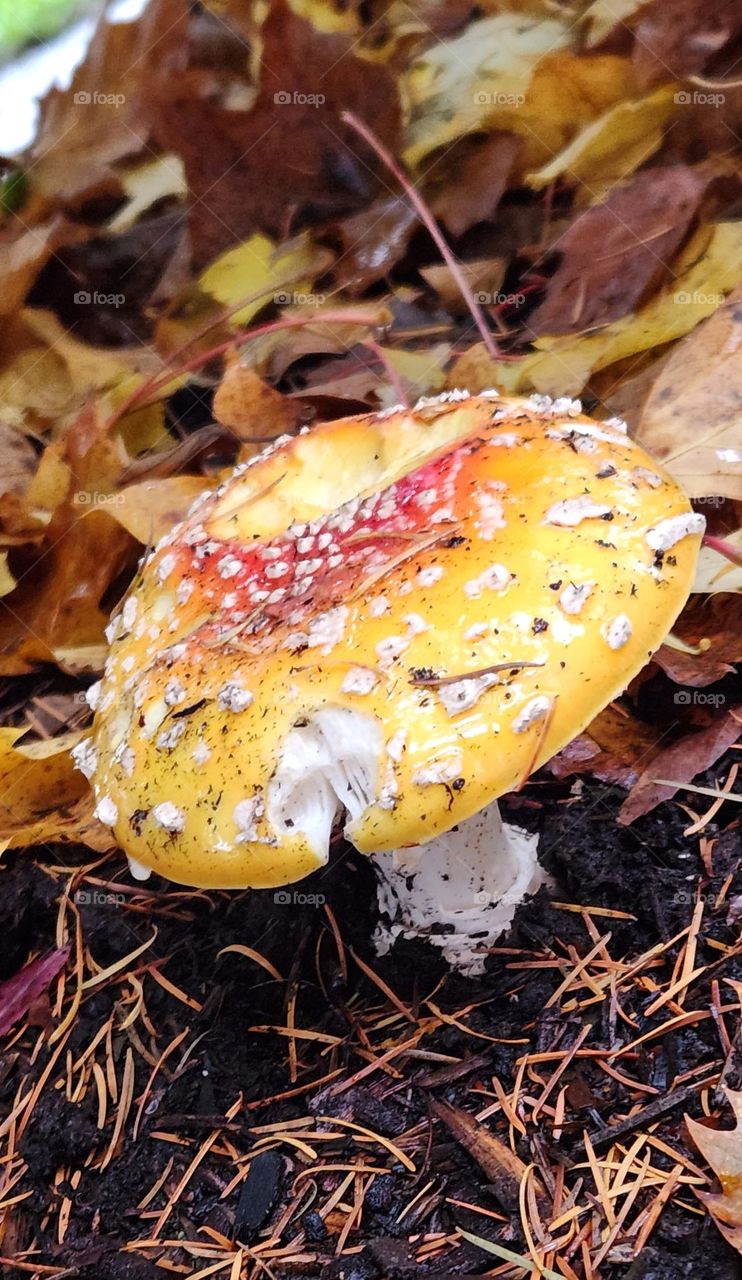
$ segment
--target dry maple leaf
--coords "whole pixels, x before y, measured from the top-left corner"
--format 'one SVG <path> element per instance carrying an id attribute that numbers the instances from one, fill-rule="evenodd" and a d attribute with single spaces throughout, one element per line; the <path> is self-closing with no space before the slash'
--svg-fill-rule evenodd
<path id="1" fill-rule="evenodd" d="M 712 1129 L 686 1115 L 685 1120 L 691 1138 L 719 1180 L 722 1189 L 721 1193 L 696 1192 L 724 1237 L 738 1252 L 742 1253 L 742 1092 L 725 1089 L 726 1095 L 735 1116 L 735 1128 L 731 1130 Z"/>
<path id="2" fill-rule="evenodd" d="M 226 248 L 257 230 L 284 236 L 294 211 L 329 216 L 366 205 L 377 189 L 377 159 L 340 118 L 345 109 L 354 111 L 388 145 L 395 148 L 401 123 L 396 79 L 387 68 L 357 56 L 349 36 L 323 33 L 296 14 L 284 0 L 273 0 L 261 29 L 259 85 L 223 74 L 223 101 L 215 93 L 215 68 L 188 61 L 196 56 L 185 7 L 162 49 L 161 77 L 152 87 L 159 141 L 182 158 L 193 202 L 190 223 L 196 261 L 204 263 Z M 237 4 L 227 5 L 223 18 L 239 27 L 245 15 Z M 250 103 L 240 110 L 235 101 Z"/>

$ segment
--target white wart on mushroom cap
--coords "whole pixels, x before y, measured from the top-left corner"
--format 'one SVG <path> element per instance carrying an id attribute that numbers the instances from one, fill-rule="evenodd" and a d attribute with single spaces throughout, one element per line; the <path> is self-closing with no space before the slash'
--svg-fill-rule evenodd
<path id="1" fill-rule="evenodd" d="M 96 790 L 99 818 L 113 827 L 127 855 L 177 881 L 193 885 L 270 887 L 296 881 L 327 861 L 330 830 L 344 809 L 348 838 L 365 853 L 424 843 L 485 807 L 567 743 L 625 686 L 665 637 L 688 594 L 703 524 L 680 489 L 616 423 L 593 423 L 574 402 L 455 394 L 404 411 L 339 420 L 282 442 L 233 474 L 216 493 L 205 495 L 148 559 L 137 586 L 111 624 L 111 654 L 97 695 L 93 739 L 79 754 Z"/>

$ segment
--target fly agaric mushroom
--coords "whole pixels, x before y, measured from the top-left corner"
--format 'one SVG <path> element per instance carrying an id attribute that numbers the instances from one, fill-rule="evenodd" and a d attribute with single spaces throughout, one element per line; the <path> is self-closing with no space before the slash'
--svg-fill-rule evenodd
<path id="1" fill-rule="evenodd" d="M 517 903 L 540 882 L 534 837 L 501 822 L 496 802 L 579 733 L 624 688 L 666 636 L 688 593 L 704 523 L 675 483 L 631 440 L 618 420 L 597 423 L 583 416 L 579 402 L 456 392 L 415 406 L 328 423 L 277 443 L 201 498 L 147 559 L 137 583 L 110 625 L 111 650 L 103 681 L 92 691 L 93 737 L 77 749 L 77 762 L 93 781 L 99 819 L 114 829 L 136 876 L 152 870 L 191 886 L 274 887 L 297 881 L 327 863 L 332 828 L 344 813 L 346 837 L 361 851 L 378 855 L 381 950 L 400 934 L 427 935 L 455 966 L 472 973 L 483 966 L 484 949 L 508 926 Z"/>

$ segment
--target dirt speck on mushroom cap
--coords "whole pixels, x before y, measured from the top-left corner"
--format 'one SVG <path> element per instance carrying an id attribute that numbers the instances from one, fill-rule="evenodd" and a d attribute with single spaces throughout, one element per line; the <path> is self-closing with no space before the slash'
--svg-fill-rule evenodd
<path id="1" fill-rule="evenodd" d="M 111 626 L 112 647 L 97 706 L 93 735 L 98 756 L 93 781 L 99 802 L 115 804 L 117 837 L 129 855 L 180 882 L 228 887 L 288 884 L 313 870 L 326 857 L 301 832 L 275 828 L 268 795 L 288 734 L 324 709 L 345 709 L 381 731 L 373 798 L 348 831 L 355 845 L 367 851 L 423 842 L 482 808 L 559 750 L 629 681 L 668 632 L 688 593 L 702 528 L 683 493 L 615 423 L 593 423 L 570 403 L 483 396 L 424 403 L 415 410 L 340 420 L 279 444 L 205 498 L 151 556 L 136 588 Z M 450 678 L 476 681 L 476 697 L 451 698 Z M 658 550 L 655 529 L 682 528 L 670 551 Z M 163 804 L 177 809 L 183 823 L 157 823 Z M 422 787 L 420 776 L 442 779 Z M 240 819 L 250 806 L 249 830 Z"/>

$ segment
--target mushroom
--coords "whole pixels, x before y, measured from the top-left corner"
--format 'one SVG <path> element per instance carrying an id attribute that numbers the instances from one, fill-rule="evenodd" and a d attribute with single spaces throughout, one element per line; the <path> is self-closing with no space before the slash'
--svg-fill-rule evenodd
<path id="1" fill-rule="evenodd" d="M 95 713 L 92 737 L 77 749 L 77 761 L 95 786 L 98 818 L 113 828 L 137 876 L 152 870 L 193 886 L 273 888 L 297 881 L 327 863 L 332 830 L 343 814 L 345 835 L 361 852 L 376 854 L 382 920 L 376 942 L 383 951 L 399 934 L 428 936 L 452 964 L 470 973 L 482 968 L 488 945 L 509 925 L 518 902 L 541 883 L 534 836 L 502 823 L 496 802 L 569 742 L 638 672 L 669 631 L 688 594 L 704 523 L 673 480 L 627 437 L 621 421 L 591 421 L 576 401 L 455 392 L 406 408 L 331 422 L 277 443 L 202 498 L 149 556 L 110 628 L 111 649 L 103 680 L 90 694 Z"/>

